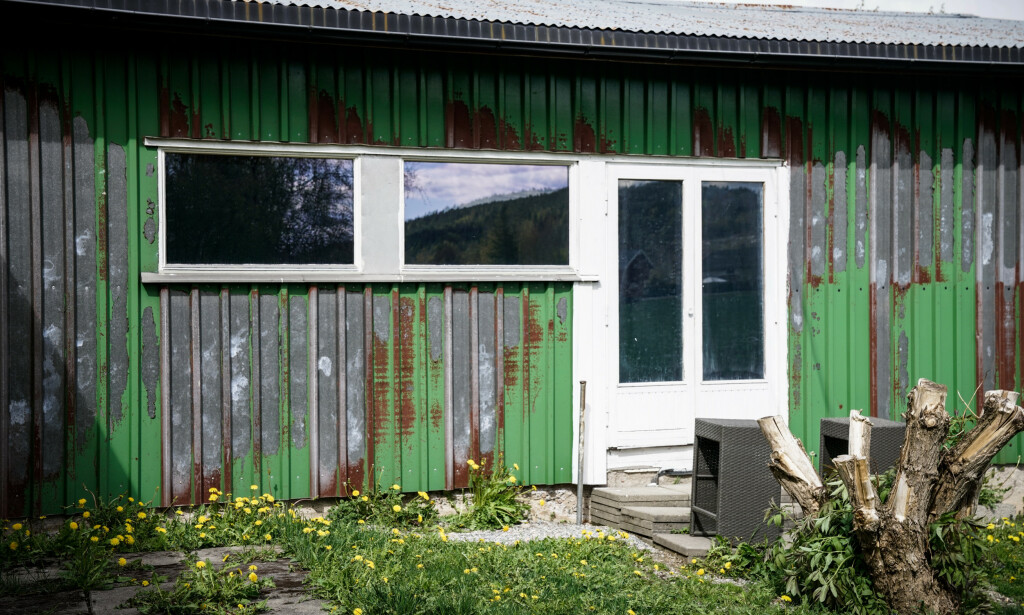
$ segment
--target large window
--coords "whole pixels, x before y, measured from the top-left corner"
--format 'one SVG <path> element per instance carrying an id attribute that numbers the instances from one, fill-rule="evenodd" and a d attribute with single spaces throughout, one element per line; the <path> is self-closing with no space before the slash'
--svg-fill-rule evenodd
<path id="1" fill-rule="evenodd" d="M 405 263 L 416 265 L 569 265 L 569 180 L 567 166 L 519 164 L 486 164 L 455 162 L 426 162 L 408 161 L 404 166 Z"/>
<path id="2" fill-rule="evenodd" d="M 143 282 L 318 281 L 419 281 L 580 280 L 575 253 L 578 157 L 570 154 L 431 151 L 359 146 L 224 142 L 149 138 L 145 145 L 158 149 L 160 163 L 159 270 L 142 273 Z"/>
<path id="3" fill-rule="evenodd" d="M 165 156 L 165 187 L 166 263 L 186 265 L 282 265 L 353 264 L 353 163 L 351 159 L 168 152 Z"/>

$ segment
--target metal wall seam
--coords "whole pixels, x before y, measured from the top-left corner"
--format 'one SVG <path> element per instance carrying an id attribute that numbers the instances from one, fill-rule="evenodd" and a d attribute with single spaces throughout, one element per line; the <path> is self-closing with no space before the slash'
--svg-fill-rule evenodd
<path id="1" fill-rule="evenodd" d="M 310 286 L 308 297 L 308 325 L 309 335 L 307 347 L 308 419 L 308 438 L 310 470 L 309 474 L 310 484 L 310 497 L 314 499 L 320 497 L 320 471 L 319 422 L 319 390 L 317 384 L 317 352 L 319 340 L 319 292 L 317 286 Z"/>
<path id="2" fill-rule="evenodd" d="M 0 270 L 0 367 L 0 425 L 0 515 L 7 517 L 13 516 L 14 512 L 9 500 L 8 481 L 10 466 L 9 437 L 10 411 L 10 382 L 9 311 L 9 266 L 2 266 Z M 8 233 L 7 155 L 6 102 L 7 89 L 5 75 L 0 73 L 0 202 L 3 206 L 0 216 L 0 255 L 7 263 L 9 246 Z"/>

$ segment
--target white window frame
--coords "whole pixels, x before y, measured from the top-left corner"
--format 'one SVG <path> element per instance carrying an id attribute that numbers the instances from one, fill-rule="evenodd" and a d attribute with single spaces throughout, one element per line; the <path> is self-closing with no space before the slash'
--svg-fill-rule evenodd
<path id="1" fill-rule="evenodd" d="M 272 283 L 450 281 L 580 281 L 579 267 L 580 199 L 579 163 L 581 156 L 572 154 L 476 151 L 428 151 L 396 147 L 208 141 L 180 139 L 145 138 L 145 146 L 158 149 L 158 271 L 141 273 L 143 283 Z M 333 158 L 353 160 L 353 264 L 278 265 L 268 264 L 188 264 L 168 263 L 166 257 L 166 153 L 197 153 L 227 155 Z M 404 260 L 404 184 L 402 176 L 404 161 L 539 165 L 563 166 L 568 169 L 569 189 L 569 263 L 565 265 L 405 265 Z"/>

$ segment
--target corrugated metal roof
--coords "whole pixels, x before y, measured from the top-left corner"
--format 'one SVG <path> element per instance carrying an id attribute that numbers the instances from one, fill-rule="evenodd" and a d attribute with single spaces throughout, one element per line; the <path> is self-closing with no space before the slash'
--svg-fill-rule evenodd
<path id="1" fill-rule="evenodd" d="M 450 18 L 526 25 L 676 35 L 746 38 L 750 39 L 882 44 L 1024 48 L 1024 21 L 1001 20 L 962 15 L 887 12 L 741 4 L 680 2 L 666 0 L 468 0 L 255 0 L 265 4 L 318 7 L 399 15 Z"/>

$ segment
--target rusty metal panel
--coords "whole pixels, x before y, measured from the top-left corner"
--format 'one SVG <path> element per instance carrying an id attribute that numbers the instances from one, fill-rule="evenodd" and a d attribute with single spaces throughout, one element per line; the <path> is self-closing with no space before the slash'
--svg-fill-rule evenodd
<path id="1" fill-rule="evenodd" d="M 1020 388 L 1023 356 L 1021 259 L 1024 254 L 1020 78 L 976 76 L 956 82 L 939 77 L 707 69 L 697 66 L 592 63 L 559 58 L 539 65 L 525 58 L 355 49 L 339 54 L 316 46 L 269 53 L 258 43 L 206 41 L 179 54 L 49 53 L 5 47 L 0 78 L 0 251 L 5 263 L 0 275 L 0 490 L 3 515 L 52 512 L 84 495 L 83 484 L 112 496 L 126 487 L 136 496 L 181 503 L 204 497 L 204 488 L 258 484 L 282 497 L 346 493 L 347 484 L 362 485 L 382 466 L 408 489 L 464 485 L 465 458 L 499 453 L 524 468 L 523 481 L 568 481 L 571 428 L 571 286 L 543 283 L 448 284 L 143 286 L 136 275 L 157 263 L 155 151 L 142 145 L 145 136 L 308 142 L 380 143 L 417 147 L 784 158 L 790 170 L 788 253 L 788 400 L 793 428 L 813 445 L 819 419 L 862 406 L 877 416 L 898 417 L 908 388 L 920 377 L 938 379 L 969 400 L 976 386 Z M 144 443 L 162 442 L 160 477 L 145 468 Z M 1013 462 L 1024 442 L 1019 438 L 998 460 Z"/>

